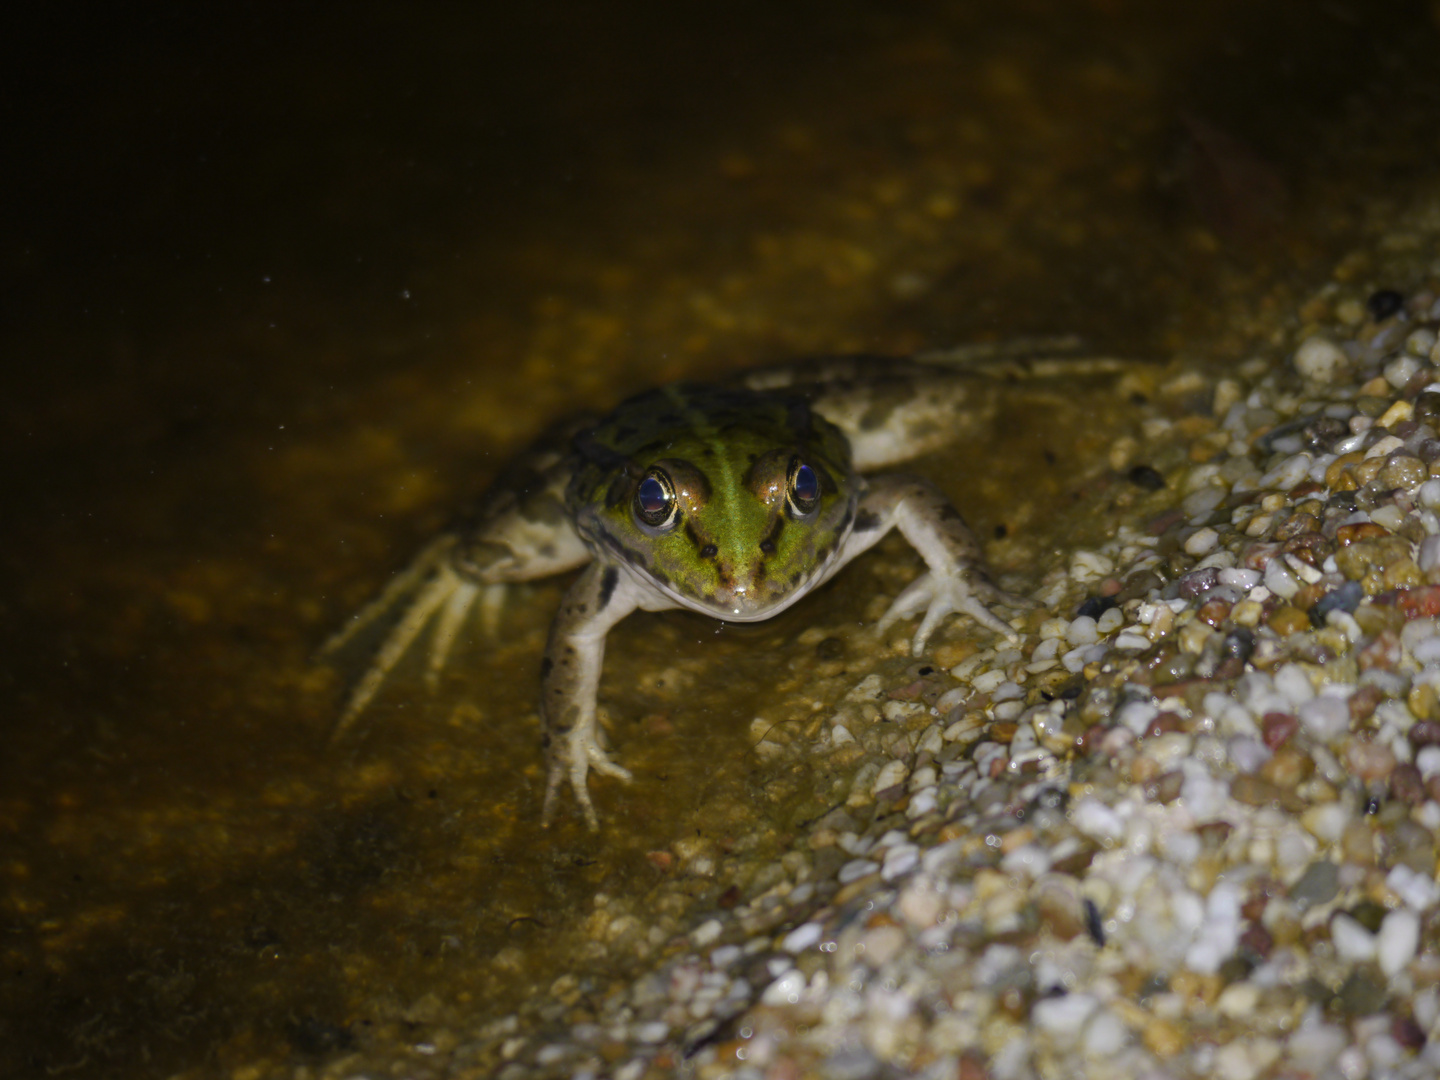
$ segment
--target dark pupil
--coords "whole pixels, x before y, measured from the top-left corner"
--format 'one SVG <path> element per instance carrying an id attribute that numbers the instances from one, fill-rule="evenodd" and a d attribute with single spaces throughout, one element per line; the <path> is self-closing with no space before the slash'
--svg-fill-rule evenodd
<path id="1" fill-rule="evenodd" d="M 669 504 L 669 498 L 664 485 L 656 477 L 650 476 L 642 480 L 637 493 L 637 503 L 641 512 L 648 517 L 661 516 L 666 512 Z"/>
<path id="2" fill-rule="evenodd" d="M 820 494 L 818 479 L 814 471 L 810 466 L 803 464 L 795 472 L 792 483 L 792 487 L 796 500 L 801 503 L 811 503 L 817 500 Z"/>

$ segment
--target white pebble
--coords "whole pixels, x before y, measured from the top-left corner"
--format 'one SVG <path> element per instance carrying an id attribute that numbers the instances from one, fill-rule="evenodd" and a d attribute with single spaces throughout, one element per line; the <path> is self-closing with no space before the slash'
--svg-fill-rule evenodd
<path id="1" fill-rule="evenodd" d="M 1311 467 L 1312 459 L 1309 453 L 1299 453 L 1284 460 L 1263 475 L 1257 483 L 1259 487 L 1288 491 L 1305 479 Z"/>
<path id="2" fill-rule="evenodd" d="M 882 869 L 882 879 L 888 882 L 904 875 L 914 869 L 919 861 L 919 849 L 912 843 L 902 843 L 892 847 L 886 852 Z"/>
<path id="3" fill-rule="evenodd" d="M 880 770 L 872 786 L 872 794 L 877 794 L 902 783 L 906 780 L 909 771 L 905 761 L 898 759 L 893 759 L 885 764 Z"/>
<path id="4" fill-rule="evenodd" d="M 799 970 L 791 969 L 774 981 L 763 993 L 762 1002 L 767 1005 L 778 1006 L 797 1003 L 806 985 L 806 978 Z"/>
<path id="5" fill-rule="evenodd" d="M 1435 330 L 1428 327 L 1423 327 L 1414 331 L 1407 337 L 1405 345 L 1406 350 L 1410 355 L 1423 358 L 1429 358 L 1440 339 Z"/>
<path id="6" fill-rule="evenodd" d="M 1072 993 L 1064 996 L 1044 998 L 1035 1003 L 1031 1011 L 1031 1017 L 1038 1027 L 1054 1036 L 1067 1041 L 1078 1035 L 1086 1022 L 1099 1005 L 1098 999 L 1091 995 L 1082 993 Z"/>
<path id="7" fill-rule="evenodd" d="M 1371 512 L 1371 520 L 1392 532 L 1397 531 L 1402 527 L 1406 519 L 1406 513 L 1393 503 L 1378 508 Z"/>
<path id="8" fill-rule="evenodd" d="M 1131 730 L 1138 736 L 1143 736 L 1151 724 L 1159 715 L 1159 709 L 1154 705 L 1145 701 L 1132 701 L 1120 709 L 1115 718 L 1118 722 Z"/>
<path id="9" fill-rule="evenodd" d="M 1422 912 L 1434 906 L 1440 899 L 1440 888 L 1432 878 L 1418 873 L 1402 863 L 1395 866 L 1386 877 L 1386 887 L 1395 894 L 1409 907 L 1415 911 Z"/>
<path id="10" fill-rule="evenodd" d="M 1273 593 L 1287 600 L 1291 598 L 1299 591 L 1300 583 L 1283 559 L 1277 557 L 1270 559 L 1266 566 L 1264 574 L 1264 584 Z"/>
<path id="11" fill-rule="evenodd" d="M 1001 860 L 1001 869 L 1006 873 L 1036 879 L 1049 872 L 1052 862 L 1050 855 L 1043 847 L 1035 844 L 1025 844 L 1007 853 Z"/>
<path id="12" fill-rule="evenodd" d="M 1374 958 L 1376 951 L 1376 938 L 1352 917 L 1341 912 L 1332 918 L 1330 925 L 1332 943 L 1337 953 L 1342 959 L 1357 963 L 1366 962 Z"/>
<path id="13" fill-rule="evenodd" d="M 1252 773 L 1258 770 L 1272 755 L 1270 750 L 1258 740 L 1250 737 L 1242 736 L 1231 739 L 1228 746 L 1229 755 L 1237 770 L 1242 773 Z"/>
<path id="14" fill-rule="evenodd" d="M 1313 686 L 1306 672 L 1296 664 L 1288 663 L 1281 667 L 1274 675 L 1275 688 L 1294 705 L 1298 706 L 1314 698 L 1315 694 Z"/>
<path id="15" fill-rule="evenodd" d="M 1104 611 L 1097 621 L 1096 627 L 1099 634 L 1106 635 L 1118 629 L 1124 623 L 1124 615 L 1118 606 Z"/>
<path id="16" fill-rule="evenodd" d="M 1221 504 L 1229 493 L 1228 489 L 1223 485 L 1214 484 L 1194 491 L 1182 501 L 1181 510 L 1187 517 L 1191 518 L 1211 513 Z"/>
<path id="17" fill-rule="evenodd" d="M 1114 644 L 1116 648 L 1129 651 L 1137 651 L 1147 649 L 1151 643 L 1148 638 L 1141 634 L 1133 633 L 1122 633 L 1116 637 Z"/>
<path id="18" fill-rule="evenodd" d="M 1440 773 L 1440 746 L 1428 745 L 1419 750 L 1415 758 L 1415 765 L 1425 779 Z"/>
<path id="19" fill-rule="evenodd" d="M 1376 953 L 1380 968 L 1387 977 L 1393 977 L 1405 968 L 1416 954 L 1419 940 L 1420 924 L 1418 916 L 1412 910 L 1400 909 L 1390 912 L 1385 916 L 1376 939 Z"/>
<path id="20" fill-rule="evenodd" d="M 712 918 L 704 922 L 693 931 L 690 936 L 695 945 L 702 947 L 712 943 L 718 939 L 723 931 L 723 925 L 717 920 Z"/>
<path id="21" fill-rule="evenodd" d="M 1440 566 L 1440 535 L 1427 536 L 1420 544 L 1417 559 L 1417 563 L 1422 573 L 1428 573 Z M 1426 481 L 1427 484 L 1434 481 Z"/>
<path id="22" fill-rule="evenodd" d="M 1348 704 L 1339 698 L 1329 695 L 1323 695 L 1301 704 L 1296 711 L 1301 724 L 1316 738 L 1323 742 L 1333 741 L 1349 731 L 1350 721 Z"/>
<path id="23" fill-rule="evenodd" d="M 981 693 L 990 693 L 1006 680 L 1005 672 L 1000 668 L 995 668 L 973 678 L 970 683 L 974 689 Z"/>
<path id="24" fill-rule="evenodd" d="M 1205 555 L 1211 552 L 1218 542 L 1219 537 L 1216 530 L 1207 526 L 1199 529 L 1186 540 L 1184 546 L 1186 553 L 1197 557 Z"/>
<path id="25" fill-rule="evenodd" d="M 797 954 L 811 947 L 819 942 L 823 932 L 821 924 L 811 921 L 803 924 L 792 931 L 783 939 L 781 947 L 792 954 Z"/>
<path id="26" fill-rule="evenodd" d="M 1127 1028 L 1121 1019 L 1107 1010 L 1103 1010 L 1090 1021 L 1085 1030 L 1083 1043 L 1084 1051 L 1088 1057 L 1100 1060 L 1107 1060 L 1114 1057 L 1124 1046 L 1128 1037 Z"/>
<path id="27" fill-rule="evenodd" d="M 1347 365 L 1347 359 L 1343 351 L 1333 342 L 1321 335 L 1315 335 L 1305 340 L 1296 351 L 1293 362 L 1296 369 L 1303 377 L 1321 382 L 1330 382 L 1343 372 Z"/>
<path id="28" fill-rule="evenodd" d="M 1440 508 L 1440 479 L 1430 479 L 1421 484 L 1417 491 L 1421 504 L 1431 509 Z"/>
<path id="29" fill-rule="evenodd" d="M 654 1044 L 663 1041 L 669 1034 L 669 1025 L 662 1021 L 650 1021 L 636 1026 L 634 1033 L 637 1040 L 644 1043 Z"/>
<path id="30" fill-rule="evenodd" d="M 1397 389 L 1403 388 L 1414 376 L 1420 369 L 1421 365 L 1414 356 L 1404 355 L 1386 365 L 1383 370 L 1384 377 L 1391 386 Z"/>
<path id="31" fill-rule="evenodd" d="M 1220 570 L 1219 579 L 1221 584 L 1231 586 L 1247 592 L 1261 582 L 1261 575 L 1258 571 L 1239 568 L 1228 568 Z"/>
<path id="32" fill-rule="evenodd" d="M 873 861 L 864 859 L 855 859 L 844 864 L 838 872 L 837 878 L 842 885 L 858 880 L 878 871 L 881 867 Z"/>
<path id="33" fill-rule="evenodd" d="M 1066 639 L 1073 646 L 1078 646 L 1094 644 L 1098 639 L 1097 624 L 1095 619 L 1089 616 L 1079 616 L 1070 623 L 1066 632 Z"/>
<path id="34" fill-rule="evenodd" d="M 1103 840 L 1115 840 L 1124 835 L 1125 828 L 1123 820 L 1115 810 L 1094 796 L 1084 796 L 1074 807 L 1072 813 L 1072 824 L 1082 833 L 1094 839 Z"/>

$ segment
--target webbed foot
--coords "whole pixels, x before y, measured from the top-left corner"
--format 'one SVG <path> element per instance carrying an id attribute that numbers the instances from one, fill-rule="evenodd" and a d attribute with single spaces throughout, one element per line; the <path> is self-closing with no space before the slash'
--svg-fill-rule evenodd
<path id="1" fill-rule="evenodd" d="M 1011 626 L 996 615 L 989 606 L 996 604 L 1021 609 L 1033 606 L 1028 600 L 1007 594 L 982 577 L 974 574 L 943 576 L 927 571 L 909 585 L 894 601 L 876 627 L 881 633 L 896 621 L 912 617 L 923 609 L 925 614 L 912 639 L 912 656 L 923 652 L 929 638 L 945 617 L 953 613 L 964 613 L 982 625 L 1017 642 L 1018 636 Z"/>

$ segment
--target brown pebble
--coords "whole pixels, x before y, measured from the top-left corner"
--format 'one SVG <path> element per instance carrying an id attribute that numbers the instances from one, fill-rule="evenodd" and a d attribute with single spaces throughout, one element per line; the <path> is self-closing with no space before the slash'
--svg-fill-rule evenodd
<path id="1" fill-rule="evenodd" d="M 1197 619 L 1213 627 L 1219 627 L 1228 617 L 1233 606 L 1224 600 L 1216 599 L 1210 599 L 1200 606 L 1197 612 Z"/>
<path id="2" fill-rule="evenodd" d="M 1266 928 L 1258 923 L 1254 923 L 1241 934 L 1240 945 L 1262 959 L 1268 957 L 1274 945 L 1273 937 Z"/>
<path id="3" fill-rule="evenodd" d="M 1397 764 L 1393 753 L 1387 746 L 1362 738 L 1351 738 L 1345 746 L 1343 756 L 1350 772 L 1364 780 L 1379 780 L 1388 778 Z"/>
<path id="4" fill-rule="evenodd" d="M 1273 756 L 1262 764 L 1257 774 L 1260 778 L 1285 790 L 1291 791 L 1314 773 L 1315 763 L 1309 755 L 1298 751 L 1294 746 L 1284 745 L 1277 749 Z"/>
<path id="5" fill-rule="evenodd" d="M 1394 768 L 1389 778 L 1392 797 L 1413 806 L 1423 804 L 1428 798 L 1424 780 L 1417 767 L 1409 763 L 1401 763 Z"/>
<path id="6" fill-rule="evenodd" d="M 1253 806 L 1268 806 L 1277 805 L 1293 813 L 1301 813 L 1308 805 L 1292 791 L 1257 775 L 1241 774 L 1232 779 L 1230 786 L 1230 795 L 1238 802 Z"/>
<path id="7" fill-rule="evenodd" d="M 1018 724 L 1011 721 L 999 721 L 990 725 L 986 732 L 987 737 L 994 742 L 1007 745 L 1012 741 L 1018 729 Z"/>
<path id="8" fill-rule="evenodd" d="M 1275 533 L 1275 539 L 1282 542 L 1304 533 L 1319 532 L 1321 523 L 1313 514 L 1297 512 L 1293 514 L 1282 524 L 1278 527 Z"/>
<path id="9" fill-rule="evenodd" d="M 1352 722 L 1362 722 L 1369 719 L 1384 696 L 1382 691 L 1376 686 L 1372 684 L 1366 684 L 1358 688 L 1348 699 L 1349 714 Z M 1437 725 L 1437 742 L 1440 742 L 1440 725 Z"/>
<path id="10" fill-rule="evenodd" d="M 1144 787 L 1144 794 L 1147 800 L 1162 804 L 1169 804 L 1179 797 L 1183 786 L 1184 774 L 1178 770 L 1173 770 L 1162 774 Z"/>
<path id="11" fill-rule="evenodd" d="M 1261 722 L 1262 738 L 1266 746 L 1273 751 L 1277 749 L 1289 740 L 1299 728 L 1299 722 L 1295 716 L 1287 713 L 1272 712 L 1264 715 Z"/>
<path id="12" fill-rule="evenodd" d="M 1375 603 L 1391 606 L 1398 610 L 1407 620 L 1440 615 L 1440 586 L 1429 585 L 1407 588 L 1398 588 L 1376 597 Z M 1401 539 L 1400 543 L 1407 543 Z M 1408 550 L 1405 558 L 1408 559 Z"/>
<path id="13" fill-rule="evenodd" d="M 1388 530 L 1376 523 L 1367 521 L 1340 526 L 1336 531 L 1336 541 L 1343 547 L 1347 547 L 1358 541 L 1383 537 L 1391 535 Z"/>
<path id="14" fill-rule="evenodd" d="M 1353 469 L 1365 459 L 1362 451 L 1355 451 L 1338 457 L 1327 467 L 1325 475 L 1326 486 L 1334 492 L 1353 491 L 1360 486 L 1354 475 Z"/>
<path id="15" fill-rule="evenodd" d="M 1402 649 L 1398 635 L 1388 630 L 1380 633 L 1358 650 L 1357 659 L 1361 671 L 1373 669 L 1388 671 L 1394 671 L 1402 658 Z"/>
<path id="16" fill-rule="evenodd" d="M 1419 721 L 1412 725 L 1407 734 L 1411 744 L 1417 748 L 1433 745 L 1440 745 L 1440 722 L 1427 719 Z"/>
<path id="17" fill-rule="evenodd" d="M 1391 1035 L 1400 1046 L 1410 1050 L 1420 1050 L 1425 1044 L 1427 1039 L 1424 1031 L 1413 1018 L 1406 1016 L 1396 1016 L 1391 1025 Z"/>
<path id="18" fill-rule="evenodd" d="M 1267 624 L 1273 631 L 1282 636 L 1287 636 L 1310 629 L 1311 623 L 1307 613 L 1286 603 L 1278 607 L 1270 614 Z"/>
<path id="19" fill-rule="evenodd" d="M 1440 802 L 1440 773 L 1430 775 L 1425 782 L 1426 791 L 1430 799 Z"/>

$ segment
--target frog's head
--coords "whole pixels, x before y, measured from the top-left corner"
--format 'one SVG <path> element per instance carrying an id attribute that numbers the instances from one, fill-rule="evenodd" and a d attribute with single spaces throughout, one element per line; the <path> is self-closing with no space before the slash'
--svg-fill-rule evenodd
<path id="1" fill-rule="evenodd" d="M 686 421 L 611 463 L 607 485 L 577 511 L 577 526 L 603 551 L 663 591 L 678 604 L 731 622 L 764 619 L 787 607 L 827 574 L 853 519 L 856 486 L 846 441 L 838 429 L 807 411 L 776 411 L 768 401 L 743 411 L 688 413 Z"/>

